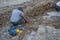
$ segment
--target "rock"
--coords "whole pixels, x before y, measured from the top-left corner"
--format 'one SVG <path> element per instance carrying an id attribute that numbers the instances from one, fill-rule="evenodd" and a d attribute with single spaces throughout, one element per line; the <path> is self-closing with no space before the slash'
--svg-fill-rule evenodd
<path id="1" fill-rule="evenodd" d="M 27 40 L 29 36 L 29 34 L 27 34 L 27 36 L 26 34 L 22 40 Z"/>
<path id="2" fill-rule="evenodd" d="M 27 39 L 28 40 L 32 40 L 32 39 L 34 36 L 36 32 L 34 31 L 33 30 Z"/>
<path id="3" fill-rule="evenodd" d="M 59 30 L 54 28 L 54 27 L 51 26 L 39 25 L 39 27 L 35 35 L 32 39 L 33 40 L 60 40 L 59 37 L 60 39 L 60 28 Z"/>
<path id="4" fill-rule="evenodd" d="M 52 11 L 51 12 L 47 12 L 47 15 L 43 16 L 44 21 L 42 22 L 47 25 L 51 25 L 55 27 L 56 28 L 60 28 L 59 25 L 60 27 L 59 23 L 60 25 L 60 12 Z"/>
<path id="5" fill-rule="evenodd" d="M 60 38 L 57 39 L 60 40 Z"/>
<path id="6" fill-rule="evenodd" d="M 44 26 L 40 25 L 39 26 L 39 27 L 37 31 L 37 33 L 41 33 L 41 34 L 45 33 L 45 29 L 46 30 Z"/>
<path id="7" fill-rule="evenodd" d="M 38 25 L 32 24 L 34 25 L 30 24 L 26 24 L 26 28 L 30 29 L 35 30 L 38 28 Z"/>

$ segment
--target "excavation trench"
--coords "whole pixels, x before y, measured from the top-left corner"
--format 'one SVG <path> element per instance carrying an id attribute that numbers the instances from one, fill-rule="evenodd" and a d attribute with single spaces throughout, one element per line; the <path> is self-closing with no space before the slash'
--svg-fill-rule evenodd
<path id="1" fill-rule="evenodd" d="M 44 24 L 44 25 L 51 25 L 54 26 L 55 28 L 60 28 L 59 25 L 60 24 L 60 21 L 58 22 L 58 20 L 57 20 L 56 21 L 54 20 L 54 21 L 48 20 L 46 21 L 45 19 L 43 19 L 43 16 L 47 15 L 47 12 L 55 11 L 55 9 L 53 7 L 55 2 L 55 0 L 54 1 L 43 1 L 43 2 L 38 2 L 38 3 L 36 3 L 36 4 L 34 3 L 35 1 L 30 3 L 25 3 L 25 4 L 22 4 L 20 5 L 19 3 L 18 5 L 6 6 L 6 7 L 2 7 L 0 8 L 0 12 L 1 14 L 0 14 L 0 26 L 1 27 L 0 30 L 2 31 L 0 33 L 1 33 L 1 38 L 2 36 L 5 36 L 3 37 L 4 38 L 6 39 L 9 36 L 7 35 L 7 29 L 10 27 L 11 23 L 9 22 L 10 16 L 11 16 L 11 12 L 14 9 L 20 6 L 23 8 L 24 12 L 27 17 L 27 18 L 31 20 L 31 23 L 30 24 L 27 23 L 24 28 L 26 29 L 24 30 L 24 34 L 22 38 L 24 40 L 24 38 L 26 35 L 30 35 L 30 34 L 32 31 L 36 32 L 39 26 L 37 25 Z M 10 39 L 10 40 L 13 40 L 13 37 L 9 38 L 7 40 Z M 18 40 L 18 38 L 14 37 L 15 40 Z M 60 19 L 59 17 L 58 19 Z M 6 37 L 6 38 L 5 37 Z"/>

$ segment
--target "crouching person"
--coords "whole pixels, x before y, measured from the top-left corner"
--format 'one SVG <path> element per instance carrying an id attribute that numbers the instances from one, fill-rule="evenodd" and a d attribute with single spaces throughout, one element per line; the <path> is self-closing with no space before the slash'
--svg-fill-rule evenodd
<path id="1" fill-rule="evenodd" d="M 20 25 L 24 26 L 22 25 L 24 21 L 23 20 L 24 18 L 25 22 L 28 22 L 25 16 L 24 17 L 23 9 L 20 7 L 17 8 L 19 9 L 14 9 L 12 12 L 12 14 L 10 18 L 10 22 L 14 25 L 13 26 L 19 25 L 17 24 L 22 24 Z"/>

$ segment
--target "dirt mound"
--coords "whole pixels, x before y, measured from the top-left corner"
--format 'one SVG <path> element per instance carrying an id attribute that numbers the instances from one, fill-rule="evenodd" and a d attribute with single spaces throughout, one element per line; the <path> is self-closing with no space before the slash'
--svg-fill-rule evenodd
<path id="1" fill-rule="evenodd" d="M 32 16 L 36 16 L 45 14 L 43 13 L 47 11 L 52 11 L 53 8 L 54 10 L 54 4 L 59 0 L 55 1 L 57 0 L 52 0 L 48 1 L 50 0 L 46 1 L 48 0 L 42 0 L 40 1 L 36 0 L 39 2 L 34 3 L 36 4 L 32 3 L 30 4 L 31 8 L 30 6 L 31 10 L 29 10 L 31 11 L 27 10 L 27 15 Z"/>
<path id="2" fill-rule="evenodd" d="M 44 13 L 44 12 L 48 11 L 53 8 L 53 6 L 55 2 L 55 0 L 51 1 L 43 0 L 36 0 L 38 1 L 34 0 L 32 1 L 34 2 L 28 3 L 27 3 L 19 5 L 20 4 L 11 6 L 4 7 L 0 9 L 1 10 L 0 13 L 1 11 L 0 18 L 0 25 L 3 25 L 4 27 L 4 24 L 9 24 L 9 20 L 11 13 L 12 9 L 14 9 L 20 6 L 22 7 L 25 13 L 28 17 L 33 18 L 39 15 L 43 15 Z M 3 12 L 2 13 L 2 11 L 3 11 Z"/>

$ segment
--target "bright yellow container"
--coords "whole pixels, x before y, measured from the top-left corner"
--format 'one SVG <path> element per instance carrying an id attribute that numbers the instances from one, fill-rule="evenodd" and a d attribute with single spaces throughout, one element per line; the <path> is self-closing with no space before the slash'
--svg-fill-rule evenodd
<path id="1" fill-rule="evenodd" d="M 15 30 L 19 36 L 22 34 L 22 31 L 18 29 Z"/>

